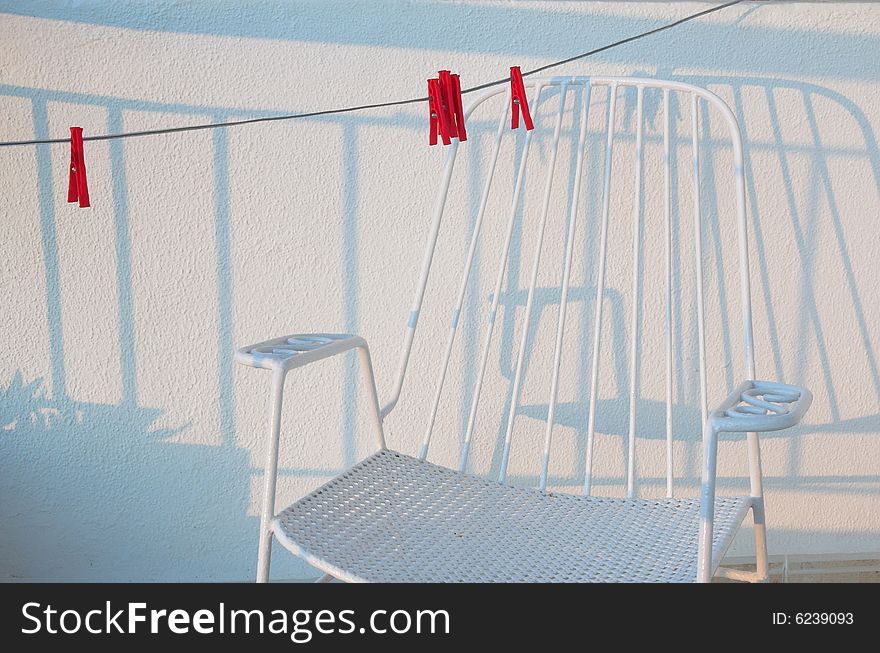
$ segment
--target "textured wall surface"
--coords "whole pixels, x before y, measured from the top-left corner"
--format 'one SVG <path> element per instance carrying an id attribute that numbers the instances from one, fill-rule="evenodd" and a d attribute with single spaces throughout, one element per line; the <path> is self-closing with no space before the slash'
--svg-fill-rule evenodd
<path id="1" fill-rule="evenodd" d="M 269 411 L 268 376 L 233 364 L 233 347 L 290 332 L 341 331 L 363 334 L 374 352 L 380 395 L 390 391 L 444 151 L 426 146 L 426 107 L 418 105 L 309 120 L 86 144 L 93 208 L 81 211 L 66 203 L 66 146 L 0 148 L 4 190 L 0 219 L 0 578 L 42 580 L 243 580 L 255 570 L 259 496 Z M 747 4 L 558 70 L 566 74 L 641 74 L 706 84 L 727 100 L 745 125 L 758 374 L 812 387 L 816 401 L 803 426 L 763 440 L 771 554 L 880 552 L 880 391 L 877 269 L 880 166 L 880 7 L 871 3 Z M 425 78 L 444 66 L 461 72 L 465 85 L 503 77 L 509 65 L 534 67 L 650 28 L 707 6 L 701 3 L 551 2 L 60 2 L 0 2 L 0 140 L 63 136 L 71 124 L 93 134 L 302 111 L 423 94 Z M 281 505 L 319 484 L 370 450 L 353 357 L 302 369 L 289 379 L 279 491 Z M 480 162 L 488 155 L 493 118 L 474 118 L 453 189 L 421 332 L 402 402 L 386 423 L 390 446 L 416 453 L 458 278 L 450 268 L 465 252 Z M 597 446 L 597 492 L 622 492 L 630 302 L 627 266 L 631 197 L 623 187 L 611 207 L 619 254 L 610 259 L 606 343 Z M 741 378 L 734 245 L 727 195 L 710 189 L 705 196 L 711 404 Z M 553 485 L 573 491 L 582 483 L 589 324 L 593 309 L 595 241 L 589 236 L 574 275 L 572 353 L 563 377 Z M 455 460 L 497 258 L 497 247 L 481 250 L 437 431 L 436 460 Z M 699 399 L 693 332 L 693 277 L 682 263 L 676 386 L 676 462 L 682 494 L 697 492 Z M 646 496 L 663 490 L 662 322 L 644 329 L 638 464 Z M 536 346 L 528 367 L 511 466 L 514 483 L 534 484 L 553 347 Z M 494 442 L 508 398 L 519 325 L 493 348 L 473 465 L 478 473 L 498 465 Z M 565 184 L 560 184 L 552 208 L 534 332 L 546 344 L 556 323 Z M 524 311 L 536 211 L 526 210 L 507 273 L 502 308 L 507 327 Z M 644 311 L 660 307 L 654 270 L 663 270 L 655 210 L 646 209 Z M 721 443 L 720 486 L 725 493 L 746 488 L 745 446 L 739 437 Z M 688 207 L 688 108 L 674 122 L 683 207 Z M 596 94 L 590 120 L 590 170 L 598 166 L 605 96 Z M 273 562 L 276 579 L 315 576 L 309 567 L 279 553 Z M 649 112 L 646 158 L 657 173 L 658 130 Z M 621 112 L 620 156 L 632 151 L 632 113 Z M 689 216 L 676 212 L 682 261 L 689 260 Z M 492 199 L 487 239 L 497 239 L 505 204 Z M 721 145 L 703 175 L 720 184 L 726 155 Z M 735 554 L 749 555 L 748 530 L 735 543 Z M 586 203 L 587 236 L 595 225 L 595 205 Z M 506 157 L 499 172 L 509 186 L 512 157 Z M 658 184 L 646 189 L 646 208 L 657 202 Z M 563 147 L 561 165 L 570 171 L 571 151 Z M 716 124 L 702 135 L 711 147 Z M 563 133 L 575 125 L 568 111 Z"/>

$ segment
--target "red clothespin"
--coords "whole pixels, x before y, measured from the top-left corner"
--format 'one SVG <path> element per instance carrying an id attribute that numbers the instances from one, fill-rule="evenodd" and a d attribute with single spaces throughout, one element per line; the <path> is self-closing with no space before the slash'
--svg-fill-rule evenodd
<path id="1" fill-rule="evenodd" d="M 442 139 L 444 144 L 450 144 L 449 128 L 443 106 L 442 97 L 442 89 L 437 78 L 428 79 L 428 91 L 430 119 L 429 145 L 436 145 L 438 141 L 438 134 Z"/>
<path id="2" fill-rule="evenodd" d="M 441 70 L 439 73 L 439 79 L 449 110 L 454 122 L 456 134 L 460 141 L 466 141 L 467 137 L 464 120 L 462 104 L 462 96 L 460 82 L 460 78 L 458 74 L 452 74 L 447 70 Z"/>
<path id="3" fill-rule="evenodd" d="M 438 78 L 428 79 L 428 93 L 430 117 L 429 145 L 437 144 L 439 135 L 445 145 L 449 145 L 452 137 L 463 141 L 467 139 L 462 108 L 461 92 L 459 75 L 450 73 L 447 69 L 438 72 Z"/>
<path id="4" fill-rule="evenodd" d="M 535 129 L 529 110 L 527 96 L 523 82 L 522 75 L 519 66 L 512 66 L 510 70 L 511 98 L 512 106 L 511 125 L 512 129 L 517 129 L 519 125 L 520 110 L 522 112 L 523 119 L 527 130 Z"/>
<path id="5" fill-rule="evenodd" d="M 71 157 L 69 169 L 68 203 L 79 202 L 80 208 L 86 208 L 90 206 L 89 196 L 84 159 L 83 140 L 83 131 L 81 127 L 70 127 L 71 139 Z"/>

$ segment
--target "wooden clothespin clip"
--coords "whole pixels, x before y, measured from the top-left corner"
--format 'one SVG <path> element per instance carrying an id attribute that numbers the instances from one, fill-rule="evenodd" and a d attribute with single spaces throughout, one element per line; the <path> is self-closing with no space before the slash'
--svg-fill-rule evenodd
<path id="1" fill-rule="evenodd" d="M 71 156 L 69 170 L 68 203 L 79 202 L 79 208 L 86 208 L 90 206 L 89 196 L 84 158 L 83 141 L 83 131 L 81 127 L 70 127 L 71 139 Z"/>
<path id="2" fill-rule="evenodd" d="M 512 129 L 517 129 L 519 124 L 520 111 L 522 111 L 523 120 L 527 130 L 535 129 L 529 110 L 527 96 L 523 82 L 521 70 L 519 66 L 512 66 L 510 70 L 511 98 L 512 105 L 511 122 Z"/>

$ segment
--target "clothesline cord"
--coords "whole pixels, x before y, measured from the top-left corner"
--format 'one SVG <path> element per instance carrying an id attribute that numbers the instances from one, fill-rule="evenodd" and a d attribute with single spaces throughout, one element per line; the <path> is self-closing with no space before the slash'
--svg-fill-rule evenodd
<path id="1" fill-rule="evenodd" d="M 84 136 L 82 141 L 101 141 L 153 135 L 169 134 L 269 122 L 309 118 L 334 114 L 340 114 L 420 103 L 428 100 L 427 96 L 415 98 L 292 114 L 260 117 L 223 122 L 199 124 L 129 132 Z M 523 77 L 549 70 L 670 29 L 695 19 L 724 9 L 739 4 L 745 0 L 734 0 L 694 13 L 675 21 L 562 60 L 553 62 L 534 69 L 522 72 Z M 69 143 L 70 137 L 60 138 L 40 139 L 0 142 L 0 147 Z M 510 82 L 510 78 L 506 77 L 461 90 L 463 94 L 471 93 Z"/>

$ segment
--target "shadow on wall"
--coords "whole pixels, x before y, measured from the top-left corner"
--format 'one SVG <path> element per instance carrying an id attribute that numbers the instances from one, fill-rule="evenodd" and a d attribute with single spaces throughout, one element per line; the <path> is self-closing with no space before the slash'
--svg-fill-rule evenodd
<path id="1" fill-rule="evenodd" d="M 878 483 L 880 476 L 803 475 L 802 435 L 837 432 L 880 434 L 880 412 L 844 420 L 839 388 L 834 383 L 828 335 L 817 307 L 814 263 L 823 237 L 821 220 L 828 218 L 836 256 L 845 281 L 839 288 L 853 317 L 858 345 L 849 355 L 865 360 L 868 376 L 861 388 L 880 404 L 880 373 L 859 284 L 854 271 L 845 234 L 846 221 L 835 195 L 830 162 L 844 160 L 868 165 L 873 189 L 880 191 L 880 153 L 872 127 L 863 112 L 849 99 L 835 91 L 800 82 L 749 77 L 675 75 L 673 70 L 658 69 L 654 74 L 642 71 L 634 75 L 680 80 L 733 95 L 730 103 L 743 131 L 751 251 L 752 304 L 755 310 L 755 337 L 767 332 L 772 359 L 757 359 L 759 375 L 807 385 L 820 397 L 826 397 L 831 420 L 826 423 L 803 424 L 794 429 L 761 434 L 762 441 L 778 437 L 789 442 L 785 475 L 765 477 L 767 487 L 808 488 L 812 492 L 841 492 L 846 483 Z M 716 270 L 707 294 L 717 293 L 722 313 L 731 319 L 720 323 L 725 361 L 738 360 L 732 346 L 741 335 L 738 329 L 738 287 L 725 287 L 723 270 L 736 255 L 735 248 L 723 242 L 717 221 L 711 219 L 720 200 L 712 161 L 728 148 L 713 143 L 709 135 L 711 118 L 705 107 L 701 115 L 701 167 L 704 231 L 705 260 L 715 260 Z M 822 376 L 811 375 L 806 355 L 789 360 L 783 355 L 772 297 L 772 278 L 767 260 L 782 253 L 768 244 L 767 223 L 792 230 L 797 251 L 783 253 L 792 263 L 790 273 L 800 280 L 798 309 L 786 329 L 815 348 Z M 616 380 L 618 396 L 597 401 L 596 433 L 617 437 L 625 459 L 628 424 L 628 395 L 627 312 L 622 291 L 605 287 L 604 300 L 609 310 L 604 333 L 610 332 L 617 353 L 607 367 Z M 694 385 L 696 378 L 685 375 L 687 354 L 696 359 L 695 343 L 682 343 L 680 327 L 674 345 L 676 402 L 673 408 L 676 439 L 689 440 L 688 457 L 692 475 L 675 479 L 692 488 L 699 486 L 700 413 Z M 529 265 L 533 254 L 522 252 L 520 240 L 513 241 L 506 287 L 501 303 L 509 328 L 504 330 L 499 366 L 512 385 L 519 336 L 515 334 L 513 316 L 523 314 L 529 288 L 516 282 L 526 276 L 521 267 L 523 256 Z M 590 332 L 581 344 L 579 379 L 582 392 L 578 401 L 559 404 L 555 423 L 579 431 L 576 469 L 584 469 L 589 395 Z M 781 172 L 787 220 L 765 214 L 756 180 L 755 157 L 764 157 L 764 167 L 769 153 Z M 821 102 L 836 105 L 852 122 L 863 143 L 861 147 L 824 144 L 816 108 Z M 664 439 L 665 402 L 639 398 L 637 404 L 640 438 Z M 743 97 L 764 96 L 772 139 L 750 139 Z M 806 142 L 784 138 L 778 97 L 797 102 L 805 118 Z M 673 266 L 680 266 L 680 241 L 691 238 L 688 209 L 672 205 Z M 809 180 L 814 189 L 809 206 L 798 205 L 792 160 L 808 158 Z M 586 321 L 593 320 L 596 287 L 571 287 L 569 301 Z M 629 92 L 622 98 L 626 132 L 616 132 L 615 141 L 634 140 L 635 93 Z M 531 334 L 544 309 L 559 306 L 559 288 L 538 288 Z M 518 413 L 545 422 L 548 404 L 521 405 Z M 604 156 L 603 130 L 591 134 L 594 158 Z M 729 392 L 740 380 L 737 365 L 727 365 L 725 383 Z M 646 95 L 645 123 L 652 124 L 660 107 Z M 584 256 L 590 266 L 596 266 L 598 231 Z M 577 488 L 582 478 L 555 476 L 551 482 Z M 747 477 L 719 479 L 719 487 L 742 487 Z M 672 136 L 671 169 L 676 176 L 679 137 Z M 505 424 L 501 422 L 493 468 L 498 469 Z M 674 324 L 682 325 L 682 296 L 674 300 Z M 620 485 L 620 476 L 594 479 L 598 485 Z M 674 95 L 671 108 L 674 120 L 690 110 L 677 106 Z M 644 479 L 648 485 L 663 487 L 664 477 Z M 721 434 L 721 440 L 741 440 L 740 434 Z M 537 476 L 511 478 L 534 485 Z M 598 205 L 588 208 L 587 215 L 598 216 Z M 757 312 L 762 303 L 766 320 Z M 859 492 L 880 492 L 862 487 Z M 643 256 L 640 277 L 645 276 Z M 470 394 L 462 402 L 469 406 Z"/>
<path id="2" fill-rule="evenodd" d="M 165 439 L 187 428 L 155 429 L 152 425 L 162 410 L 134 405 L 93 404 L 46 397 L 40 380 L 24 383 L 19 373 L 0 392 L 2 420 L 0 427 L 0 515 L 3 523 L 0 550 L 4 580 L 61 580 L 116 581 L 128 579 L 176 581 L 175 577 L 159 569 L 143 578 L 143 559 L 186 560 L 192 578 L 224 577 L 224 555 L 233 564 L 237 551 L 210 551 L 211 531 L 222 527 L 236 536 L 229 542 L 243 550 L 251 549 L 256 520 L 247 517 L 248 495 L 235 480 L 248 465 L 248 452 L 230 447 L 212 447 L 164 443 Z M 70 560 L 80 561 L 76 568 L 70 568 Z"/>
<path id="3" fill-rule="evenodd" d="M 249 468 L 249 453 L 234 446 L 234 401 L 232 385 L 232 298 L 229 223 L 228 155 L 225 130 L 214 131 L 214 209 L 217 304 L 218 391 L 222 446 L 168 445 L 164 440 L 188 428 L 186 424 L 173 429 L 155 429 L 152 424 L 164 411 L 137 404 L 138 361 L 135 352 L 129 188 L 126 178 L 125 151 L 122 141 L 110 141 L 113 200 L 120 371 L 122 400 L 116 405 L 81 403 L 68 398 L 61 304 L 61 286 L 53 174 L 49 146 L 36 147 L 43 265 L 47 298 L 47 324 L 52 394 L 47 396 L 42 379 L 25 383 L 19 371 L 0 393 L 4 433 L 0 439 L 0 517 L 5 525 L 0 534 L 0 574 L 10 579 L 47 580 L 178 580 L 182 560 L 190 579 L 241 579 L 245 572 L 228 561 L 238 554 L 229 545 L 248 548 L 257 522 L 247 516 L 248 496 L 240 484 L 228 482 Z M 107 132 L 124 132 L 123 111 L 153 105 L 38 90 L 3 87 L 0 93 L 31 98 L 35 137 L 49 138 L 48 104 L 57 100 L 103 107 L 107 113 Z M 210 550 L 211 529 L 224 528 L 224 550 Z M 211 119 L 225 119 L 202 110 L 197 113 Z M 167 570 L 154 562 L 173 559 Z M 174 113 L 176 108 L 164 105 L 159 111 Z M 70 568 L 70 558 L 80 560 L 80 566 Z M 35 532 L 48 533 L 49 537 L 35 537 Z M 64 558 L 52 553 L 64 548 Z"/>
<path id="4" fill-rule="evenodd" d="M 136 357 L 125 141 L 111 141 L 119 342 L 123 399 L 117 404 L 83 404 L 67 398 L 54 184 L 48 146 L 36 147 L 43 265 L 45 273 L 51 396 L 43 391 L 42 380 L 25 381 L 12 365 L 0 394 L 0 577 L 15 580 L 239 580 L 251 577 L 256 557 L 257 518 L 248 516 L 250 478 L 262 474 L 250 464 L 249 452 L 237 444 L 232 352 L 234 315 L 229 202 L 230 155 L 224 130 L 215 130 L 213 160 L 215 204 L 213 214 L 216 260 L 218 377 L 215 381 L 220 412 L 220 447 L 165 442 L 188 425 L 166 430 L 152 428 L 163 408 L 140 406 L 137 399 L 138 370 L 156 362 Z M 693 24 L 686 27 L 688 38 L 736 50 L 741 68 L 767 76 L 694 78 L 675 74 L 676 69 L 696 66 L 730 71 L 731 59 L 712 61 L 703 49 L 659 45 L 656 56 L 675 67 L 652 68 L 653 74 L 733 89 L 734 107 L 745 128 L 747 167 L 755 151 L 774 151 L 785 177 L 791 225 L 799 244 L 792 271 L 803 281 L 796 328 L 815 342 L 826 373 L 824 383 L 834 421 L 802 427 L 792 436 L 786 476 L 768 479 L 768 486 L 809 486 L 811 491 L 847 491 L 836 486 L 852 482 L 876 483 L 880 477 L 801 477 L 798 434 L 827 431 L 880 432 L 880 416 L 871 414 L 843 422 L 827 358 L 827 336 L 816 308 L 813 272 L 806 263 L 817 246 L 814 234 L 818 211 L 804 216 L 797 206 L 787 156 L 793 150 L 809 152 L 818 190 L 826 198 L 839 261 L 847 279 L 842 294 L 855 317 L 861 339 L 857 353 L 867 359 L 871 373 L 869 390 L 880 400 L 880 374 L 865 315 L 862 291 L 853 272 L 828 165 L 829 155 L 868 161 L 874 185 L 880 189 L 880 151 L 869 121 L 853 101 L 826 89 L 782 78 L 787 75 L 877 80 L 880 62 L 863 56 L 878 49 L 876 37 L 796 32 L 760 27 L 736 30 L 727 25 Z M 382 20 L 360 20 L 359 25 L 382 25 L 377 33 L 352 29 L 349 14 L 329 18 L 324 12 L 352 9 L 347 3 L 300 6 L 297 21 L 280 20 L 289 10 L 284 3 L 269 3 L 247 21 L 228 18 L 242 10 L 233 2 L 191 4 L 187 12 L 155 14 L 146 4 L 119 19 L 105 17 L 98 4 L 28 7 L 28 15 L 141 29 L 428 49 L 436 48 L 557 58 L 654 26 L 655 22 L 621 17 L 583 17 L 594 42 L 585 45 L 576 19 L 569 14 L 525 7 L 482 7 L 479 15 L 489 21 L 542 24 L 555 38 L 507 42 L 510 33 L 448 43 L 428 24 L 407 21 L 406 12 L 359 7 L 358 11 L 382 11 Z M 359 131 L 379 124 L 422 139 L 425 125 L 397 115 L 389 117 L 379 113 L 320 118 L 341 125 L 345 197 L 343 221 L 344 267 L 342 271 L 344 329 L 356 333 L 363 313 L 357 284 L 359 231 Z M 0 93 L 32 101 L 35 138 L 50 137 L 47 107 L 51 101 L 105 108 L 108 132 L 122 131 L 124 111 L 144 111 L 216 121 L 259 115 L 218 107 L 193 107 L 0 85 Z M 813 106 L 816 97 L 836 102 L 860 128 L 864 147 L 843 150 L 823 143 Z M 811 144 L 805 148 L 785 140 L 780 129 L 774 92 L 781 88 L 798 91 L 806 108 Z M 759 244 L 753 261 L 754 303 L 764 302 L 772 337 L 776 331 L 761 225 L 761 199 L 749 188 L 751 227 Z M 775 141 L 750 141 L 741 101 L 745 87 L 765 90 Z M 353 461 L 358 428 L 355 406 L 355 369 L 347 366 L 344 430 L 346 462 Z M 645 66 L 638 47 L 625 47 L 602 54 L 601 62 Z M 583 407 L 563 406 L 559 423 L 586 424 Z M 525 288 L 506 288 L 503 307 L 509 310 L 525 303 Z M 774 372 L 793 381 L 804 380 L 806 369 L 783 375 L 782 354 L 773 349 Z M 435 8 L 451 22 L 460 20 L 459 6 L 440 4 Z M 327 476 L 335 470 L 283 469 L 290 476 Z M 144 571 L 141 560 L 169 559 L 168 567 Z M 656 408 L 646 403 L 638 408 L 652 422 L 661 423 Z M 523 406 L 523 415 L 543 416 L 547 406 Z M 558 297 L 547 292 L 536 311 L 558 304 Z M 305 565 L 285 567 L 291 576 L 309 576 Z M 598 422 L 601 432 L 622 434 L 617 424 Z M 224 528 L 223 547 L 212 544 L 212 530 Z M 518 279 L 519 255 L 513 257 L 508 281 Z M 824 57 L 803 57 L 809 50 L 834 54 Z M 589 298 L 590 287 L 572 290 Z M 389 28 L 387 15 L 401 24 Z M 477 341 L 464 343 L 476 352 Z M 65 549 L 64 565 L 56 553 Z M 721 245 L 709 234 L 711 247 Z"/>

